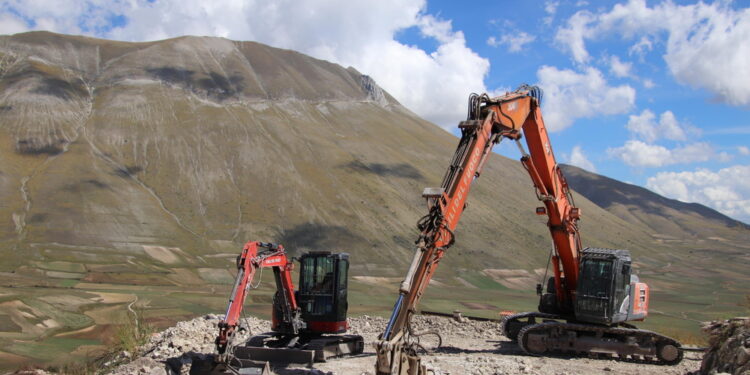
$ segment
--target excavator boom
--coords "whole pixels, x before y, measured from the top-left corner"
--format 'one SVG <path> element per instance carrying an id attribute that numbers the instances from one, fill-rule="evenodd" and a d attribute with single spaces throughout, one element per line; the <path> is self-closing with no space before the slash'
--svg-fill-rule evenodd
<path id="1" fill-rule="evenodd" d="M 454 242 L 454 231 L 466 206 L 466 201 L 473 182 L 478 178 L 495 144 L 499 143 L 502 136 L 519 137 L 518 130 L 524 119 L 520 109 L 528 98 L 528 91 L 517 91 L 508 97 L 497 110 L 486 111 L 483 104 L 491 99 L 487 96 L 472 95 L 469 100 L 469 108 L 467 120 L 459 123 L 462 136 L 440 188 L 426 188 L 423 195 L 428 201 L 429 212 L 418 222 L 418 227 L 421 232 L 416 242 L 417 248 L 406 276 L 400 287 L 399 294 L 390 319 L 377 345 L 377 359 L 376 374 L 421 374 L 425 371 L 416 354 L 417 347 L 410 336 L 409 319 L 414 312 L 438 265 L 445 252 Z"/>
<path id="2" fill-rule="evenodd" d="M 544 207 L 537 208 L 537 215 L 547 215 L 549 228 L 554 248 L 552 259 L 557 306 L 563 311 L 571 312 L 579 273 L 579 256 L 582 247 L 578 227 L 581 211 L 573 205 L 573 200 L 566 181 L 557 163 L 541 112 L 541 92 L 537 87 L 523 86 L 513 93 L 501 97 L 484 100 L 479 109 L 480 113 L 494 113 L 492 117 L 500 119 L 498 126 L 502 129 L 500 133 L 503 137 L 515 140 L 522 154 L 521 161 L 531 178 L 538 199 L 543 203 Z M 530 151 L 525 151 L 520 141 L 523 136 Z"/>
<path id="3" fill-rule="evenodd" d="M 284 318 L 281 320 L 285 323 L 285 328 L 291 330 L 290 334 L 297 334 L 305 325 L 299 315 L 299 309 L 294 293 L 294 286 L 291 276 L 293 264 L 286 256 L 284 247 L 278 244 L 250 241 L 245 244 L 241 254 L 237 259 L 238 273 L 230 296 L 225 318 L 219 324 L 219 334 L 216 340 L 217 351 L 220 355 L 224 355 L 228 346 L 231 346 L 231 339 L 238 325 L 244 303 L 256 272 L 259 268 L 273 268 L 277 284 L 277 289 L 282 300 L 280 304 Z"/>

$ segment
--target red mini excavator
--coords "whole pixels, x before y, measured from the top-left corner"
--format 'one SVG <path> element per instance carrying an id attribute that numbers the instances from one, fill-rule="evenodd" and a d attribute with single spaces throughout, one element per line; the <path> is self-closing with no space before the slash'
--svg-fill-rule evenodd
<path id="1" fill-rule="evenodd" d="M 246 244 L 237 260 L 238 271 L 224 320 L 219 323 L 219 334 L 216 339 L 217 359 L 227 367 L 255 367 L 259 364 L 264 367 L 265 361 L 310 364 L 315 361 L 323 361 L 331 357 L 362 353 L 364 346 L 363 338 L 358 335 L 341 335 L 349 329 L 346 318 L 348 306 L 347 297 L 349 258 L 347 253 L 313 252 L 303 254 L 300 259 L 299 290 L 295 291 L 291 274 L 294 264 L 287 256 L 284 247 L 278 244 L 251 241 Z M 272 314 L 272 332 L 255 336 L 242 346 L 232 341 L 239 327 L 242 308 L 256 272 L 260 273 L 265 268 L 272 268 L 277 289 L 274 296 Z"/>
<path id="2" fill-rule="evenodd" d="M 654 332 L 639 329 L 625 322 L 643 320 L 647 314 L 650 289 L 632 273 L 630 253 L 626 250 L 582 248 L 578 227 L 581 211 L 575 207 L 567 183 L 555 159 L 541 113 L 542 92 L 540 88 L 524 85 L 515 91 L 492 99 L 487 94 L 470 96 L 467 120 L 459 124 L 462 136 L 441 187 L 425 189 L 423 195 L 428 201 L 429 213 L 418 222 L 420 232 L 414 257 L 402 285 L 390 319 L 377 345 L 376 374 L 423 375 L 426 370 L 417 354 L 418 342 L 409 326 L 417 305 L 446 250 L 454 243 L 454 230 L 466 206 L 466 200 L 473 181 L 477 179 L 494 145 L 506 137 L 516 142 L 522 154 L 521 162 L 530 175 L 537 196 L 544 206 L 536 209 L 537 214 L 546 215 L 553 244 L 551 259 L 554 274 L 547 282 L 546 293 L 539 284 L 536 289 L 541 296 L 539 311 L 514 315 L 504 318 L 502 329 L 506 336 L 516 341 L 524 351 L 536 355 L 558 352 L 613 356 L 641 361 L 671 365 L 681 362 L 683 354 L 681 346 L 677 341 Z M 528 154 L 519 140 L 524 136 L 529 150 Z"/>

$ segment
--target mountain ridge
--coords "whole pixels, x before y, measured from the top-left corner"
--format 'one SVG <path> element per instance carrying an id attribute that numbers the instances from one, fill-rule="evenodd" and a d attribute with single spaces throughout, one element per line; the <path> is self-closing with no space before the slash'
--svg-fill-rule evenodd
<path id="1" fill-rule="evenodd" d="M 633 218 L 624 214 L 619 214 L 617 206 L 631 204 L 635 201 L 641 202 L 641 206 L 659 206 L 669 208 L 669 212 L 654 210 L 647 211 L 648 213 L 660 215 L 678 222 L 686 221 L 685 215 L 697 215 L 707 220 L 718 222 L 729 227 L 737 227 L 745 230 L 750 229 L 750 225 L 738 220 L 734 219 L 700 203 L 684 202 L 662 196 L 644 187 L 626 183 L 587 171 L 581 168 L 561 163 L 561 167 L 571 187 L 601 207 L 614 211 L 622 218 Z M 695 235 L 701 233 L 701 229 L 683 225 L 684 232 L 678 235 L 688 234 Z M 646 220 L 643 224 L 654 226 L 653 220 Z M 634 224 L 638 220 L 631 220 Z"/>

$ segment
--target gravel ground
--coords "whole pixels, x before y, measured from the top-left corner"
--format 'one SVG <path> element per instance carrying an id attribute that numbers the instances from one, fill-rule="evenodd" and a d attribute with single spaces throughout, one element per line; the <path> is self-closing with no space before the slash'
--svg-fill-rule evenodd
<path id="1" fill-rule="evenodd" d="M 687 374 L 699 370 L 701 357 L 699 353 L 686 353 L 685 359 L 678 366 L 663 366 L 584 358 L 565 358 L 535 357 L 524 355 L 518 347 L 500 334 L 497 323 L 472 321 L 463 323 L 447 318 L 427 316 L 417 316 L 414 320 L 414 331 L 436 330 L 440 332 L 443 341 L 441 347 L 423 357 L 423 362 L 438 375 L 476 374 L 481 375 L 517 374 L 558 375 L 625 374 L 654 375 Z M 168 374 L 188 374 L 192 361 L 197 358 L 205 358 L 213 353 L 219 316 L 209 315 L 180 323 L 154 336 L 144 348 L 144 354 L 131 362 L 112 371 L 110 375 L 141 374 L 157 375 Z M 366 343 L 365 352 L 355 357 L 332 359 L 324 363 L 316 363 L 313 368 L 289 366 L 273 368 L 274 373 L 280 375 L 361 375 L 374 373 L 375 351 L 373 345 L 384 328 L 386 320 L 379 317 L 363 316 L 349 319 L 351 328 L 350 333 L 362 335 Z M 251 317 L 242 325 L 249 330 L 242 337 L 246 338 L 253 334 L 267 332 L 270 328 L 270 322 Z M 437 336 L 425 335 L 422 343 L 432 349 L 438 345 Z"/>

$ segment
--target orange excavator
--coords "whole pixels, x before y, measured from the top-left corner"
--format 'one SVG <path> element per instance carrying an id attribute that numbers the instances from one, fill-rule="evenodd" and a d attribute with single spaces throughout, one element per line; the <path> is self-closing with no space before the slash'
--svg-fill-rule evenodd
<path id="1" fill-rule="evenodd" d="M 348 308 L 347 297 L 349 254 L 319 251 L 303 254 L 299 260 L 301 264 L 299 290 L 295 290 L 291 272 L 295 264 L 287 256 L 284 247 L 279 244 L 251 241 L 246 243 L 237 261 L 238 271 L 225 316 L 219 324 L 219 333 L 215 341 L 217 352 L 216 364 L 222 365 L 213 369 L 213 374 L 230 373 L 234 367 L 248 368 L 267 368 L 266 361 L 311 364 L 332 357 L 362 353 L 365 341 L 358 335 L 341 335 L 349 329 L 346 317 Z M 257 271 L 272 268 L 277 289 L 273 299 L 271 332 L 254 336 L 245 343 L 236 343 L 234 339 L 239 328 L 244 303 Z M 264 370 L 257 370 L 261 375 Z"/>
<path id="2" fill-rule="evenodd" d="M 428 373 L 418 354 L 419 339 L 410 326 L 410 321 L 442 257 L 455 240 L 454 231 L 466 206 L 466 200 L 473 182 L 478 178 L 494 145 L 506 138 L 516 142 L 522 155 L 521 163 L 530 175 L 537 197 L 543 204 L 535 213 L 548 216 L 548 225 L 553 241 L 551 260 L 553 275 L 547 282 L 546 293 L 539 284 L 536 290 L 540 297 L 539 311 L 512 315 L 503 320 L 501 328 L 505 335 L 518 343 L 525 352 L 535 355 L 551 353 L 582 353 L 672 365 L 680 362 L 683 355 L 680 342 L 651 331 L 641 330 L 625 322 L 643 320 L 647 315 L 650 289 L 632 273 L 629 251 L 582 247 L 578 227 L 581 211 L 575 206 L 566 181 L 555 159 L 541 112 L 542 91 L 538 87 L 523 85 L 513 92 L 496 98 L 474 94 L 469 97 L 467 120 L 460 122 L 461 139 L 440 188 L 426 188 L 423 194 L 427 201 L 430 212 L 418 221 L 420 234 L 416 242 L 416 251 L 400 290 L 391 316 L 377 344 L 376 374 L 421 375 Z M 521 145 L 520 138 L 525 138 L 529 153 Z"/>

